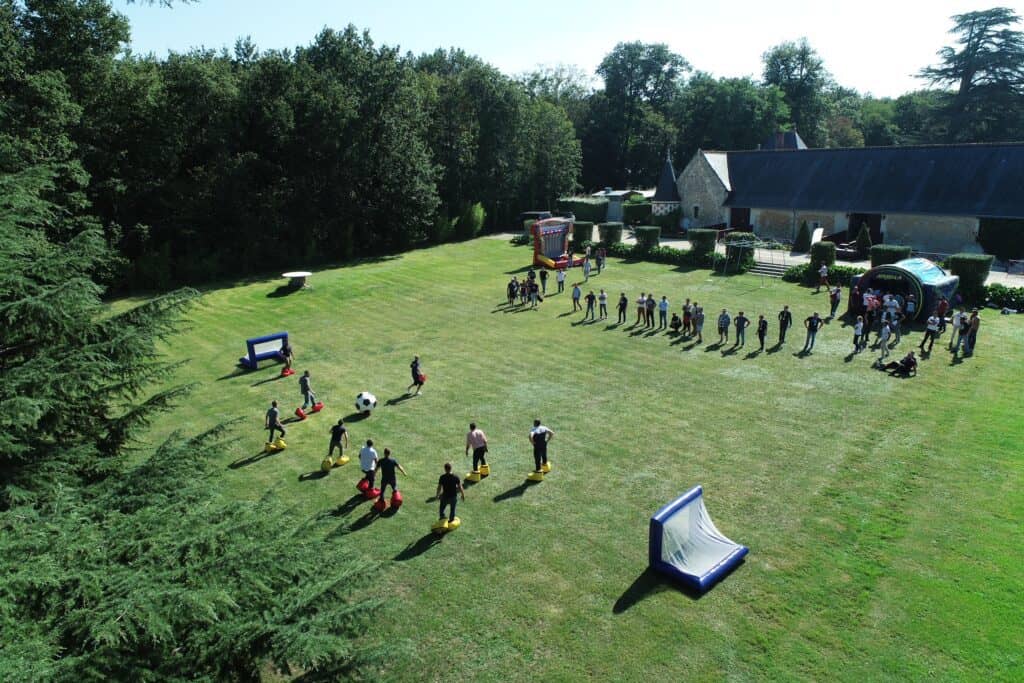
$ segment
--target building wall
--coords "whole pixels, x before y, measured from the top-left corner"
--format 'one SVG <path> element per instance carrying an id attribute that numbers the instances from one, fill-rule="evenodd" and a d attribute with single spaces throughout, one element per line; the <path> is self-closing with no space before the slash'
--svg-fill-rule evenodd
<path id="1" fill-rule="evenodd" d="M 679 202 L 652 202 L 652 215 L 657 216 L 662 216 L 667 215 L 673 211 L 680 208 Z"/>
<path id="2" fill-rule="evenodd" d="M 768 209 L 751 209 L 751 223 L 754 227 L 755 234 L 762 238 L 770 238 L 782 241 L 790 241 L 794 239 L 796 234 L 793 225 L 793 212 L 789 211 Z"/>
<path id="3" fill-rule="evenodd" d="M 980 253 L 982 249 L 976 240 L 980 221 L 975 217 L 939 216 L 900 214 L 887 214 L 884 223 L 884 243 L 908 245 L 917 251 L 945 254 L 964 252 Z"/>
<path id="4" fill-rule="evenodd" d="M 723 206 L 727 195 L 725 187 L 706 160 L 702 152 L 698 151 L 679 175 L 677 182 L 677 187 L 681 200 L 682 215 L 685 227 L 700 227 L 728 222 L 728 209 Z M 698 207 L 697 216 L 694 218 L 694 206 Z"/>

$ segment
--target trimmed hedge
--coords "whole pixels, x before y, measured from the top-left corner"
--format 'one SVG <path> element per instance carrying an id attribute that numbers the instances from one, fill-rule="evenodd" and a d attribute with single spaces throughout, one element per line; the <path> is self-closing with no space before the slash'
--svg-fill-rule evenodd
<path id="1" fill-rule="evenodd" d="M 606 222 L 598 224 L 598 232 L 601 243 L 608 245 L 618 243 L 622 241 L 623 230 L 624 226 L 622 222 Z"/>
<path id="2" fill-rule="evenodd" d="M 811 286 L 816 285 L 818 281 L 817 269 L 813 269 L 809 263 L 789 267 L 785 272 L 782 279 L 787 282 L 799 283 Z M 829 279 L 830 283 L 849 287 L 853 277 L 867 272 L 863 269 L 849 266 L 833 265 L 829 271 Z"/>
<path id="3" fill-rule="evenodd" d="M 657 263 L 687 267 L 711 267 L 715 264 L 720 263 L 725 257 L 719 254 L 714 254 L 714 261 L 711 254 L 700 255 L 691 250 L 683 250 L 662 246 L 658 246 L 648 250 L 643 250 L 634 245 L 628 245 L 621 242 L 607 246 L 607 252 L 609 256 L 626 259 L 640 260 Z"/>
<path id="4" fill-rule="evenodd" d="M 812 235 L 808 224 L 806 221 L 802 221 L 799 229 L 798 234 L 793 246 L 793 252 L 806 253 L 810 248 Z"/>
<path id="5" fill-rule="evenodd" d="M 1011 308 L 1019 311 L 1024 309 L 1024 287 L 1013 288 L 997 283 L 985 287 L 987 302 L 999 308 Z"/>
<path id="6" fill-rule="evenodd" d="M 756 240 L 756 235 L 751 232 L 731 232 L 726 237 L 726 258 L 730 263 L 735 262 L 740 266 L 741 270 L 745 270 L 753 265 L 754 257 L 754 248 L 751 246 L 740 247 L 733 244 L 739 242 L 751 242 Z"/>
<path id="7" fill-rule="evenodd" d="M 623 203 L 623 222 L 628 225 L 646 224 L 651 222 L 651 203 Z"/>
<path id="8" fill-rule="evenodd" d="M 872 268 L 881 265 L 891 264 L 911 257 L 911 247 L 900 245 L 880 244 L 874 245 L 870 248 L 870 258 Z"/>
<path id="9" fill-rule="evenodd" d="M 714 253 L 716 244 L 718 231 L 713 229 L 694 228 L 687 231 L 687 237 L 694 253 L 702 256 Z"/>
<path id="10" fill-rule="evenodd" d="M 635 230 L 636 243 L 638 248 L 644 251 L 648 251 L 659 246 L 661 228 L 658 226 L 638 226 Z"/>
<path id="11" fill-rule="evenodd" d="M 986 294 L 985 283 L 990 271 L 994 256 L 987 254 L 971 254 L 961 253 L 950 256 L 948 260 L 951 272 L 960 277 L 959 291 L 965 300 L 972 304 L 984 303 Z"/>
<path id="12" fill-rule="evenodd" d="M 594 223 L 587 221 L 576 221 L 573 226 L 573 230 L 572 241 L 574 250 L 579 252 L 585 249 L 584 242 L 592 242 L 593 234 L 593 229 Z"/>
<path id="13" fill-rule="evenodd" d="M 578 197 L 564 197 L 558 199 L 556 203 L 558 210 L 562 212 L 572 212 L 578 220 L 596 223 L 604 221 L 607 217 L 608 198 Z"/>
<path id="14" fill-rule="evenodd" d="M 513 245 L 521 246 L 530 245 L 533 241 L 533 237 L 528 234 L 520 234 L 512 237 L 510 241 Z"/>
<path id="15" fill-rule="evenodd" d="M 662 233 L 677 233 L 680 229 L 680 221 L 681 211 L 677 208 L 666 214 L 658 216 L 653 215 L 652 211 L 651 223 L 662 228 Z"/>
<path id="16" fill-rule="evenodd" d="M 810 253 L 810 265 L 813 271 L 817 272 L 823 264 L 829 267 L 830 271 L 835 264 L 836 258 L 836 247 L 835 243 L 828 241 L 821 241 L 812 245 Z"/>
<path id="17" fill-rule="evenodd" d="M 1024 258 L 1024 219 L 999 219 L 987 218 L 980 221 L 978 237 L 978 241 L 986 253 L 993 254 L 1001 260 L 1010 260 Z"/>

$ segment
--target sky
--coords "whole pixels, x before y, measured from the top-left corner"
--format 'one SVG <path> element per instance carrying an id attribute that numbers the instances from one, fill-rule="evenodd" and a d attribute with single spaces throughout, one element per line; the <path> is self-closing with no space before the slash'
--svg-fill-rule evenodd
<path id="1" fill-rule="evenodd" d="M 132 51 L 164 57 L 168 51 L 182 52 L 194 47 L 232 48 L 237 38 L 249 36 L 260 49 L 277 49 L 308 45 L 323 27 L 340 29 L 351 23 L 369 31 L 375 43 L 398 47 L 416 54 L 457 46 L 513 76 L 543 65 L 574 64 L 590 75 L 617 42 L 665 43 L 695 68 L 722 77 L 761 76 L 761 54 L 779 42 L 807 37 L 839 84 L 878 96 L 896 96 L 927 85 L 913 76 L 921 67 L 937 62 L 936 51 L 953 42 L 951 15 L 1005 5 L 1024 15 L 1022 0 L 990 0 L 981 3 L 958 0 L 730 0 L 643 0 L 635 3 L 600 0 L 372 0 L 200 0 L 194 4 L 175 3 L 171 9 L 152 4 L 114 0 L 114 7 L 129 17 L 132 29 Z"/>

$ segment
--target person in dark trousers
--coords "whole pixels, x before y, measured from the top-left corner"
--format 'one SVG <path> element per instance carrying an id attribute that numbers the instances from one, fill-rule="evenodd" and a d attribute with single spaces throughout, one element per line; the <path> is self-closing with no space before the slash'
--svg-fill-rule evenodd
<path id="1" fill-rule="evenodd" d="M 659 329 L 666 329 L 668 326 L 668 313 L 670 305 L 666 296 L 662 296 L 660 302 L 658 302 L 659 320 Z"/>
<path id="2" fill-rule="evenodd" d="M 916 369 L 917 365 L 917 360 L 913 351 L 910 351 L 907 356 L 899 361 L 893 361 L 881 366 L 884 370 L 889 371 L 890 376 L 895 376 L 900 374 L 904 375 L 908 375 Z"/>
<path id="3" fill-rule="evenodd" d="M 416 390 L 415 393 L 416 395 L 420 394 L 423 385 L 425 381 L 425 377 L 421 369 L 420 360 L 418 355 L 416 355 L 410 365 L 412 379 L 412 383 L 407 388 L 407 394 L 414 386 Z"/>
<path id="4" fill-rule="evenodd" d="M 519 289 L 519 284 L 516 276 L 513 276 L 509 283 L 507 285 L 507 294 L 508 304 L 511 306 L 515 305 Z"/>
<path id="5" fill-rule="evenodd" d="M 696 344 L 700 344 L 703 342 L 702 335 L 702 330 L 705 318 L 703 307 L 699 306 L 695 301 L 692 323 L 692 334 L 696 334 L 697 338 Z"/>
<path id="6" fill-rule="evenodd" d="M 745 316 L 743 311 L 739 311 L 738 315 L 734 318 L 734 324 L 736 328 L 736 337 L 734 342 L 734 346 L 739 347 L 743 347 L 745 344 L 745 331 L 751 321 Z"/>
<path id="7" fill-rule="evenodd" d="M 645 327 L 655 327 L 654 314 L 657 303 L 652 292 L 648 297 L 645 303 Z"/>
<path id="8" fill-rule="evenodd" d="M 536 309 L 538 306 L 538 302 L 540 298 L 540 292 L 539 287 L 536 280 L 529 280 L 529 289 L 531 305 L 531 308 Z"/>
<path id="9" fill-rule="evenodd" d="M 547 453 L 547 446 L 549 442 L 554 436 L 554 432 L 542 424 L 539 419 L 535 419 L 533 428 L 529 434 L 529 439 L 533 447 L 533 453 L 535 464 L 535 471 L 542 472 L 542 466 L 548 462 Z"/>
<path id="10" fill-rule="evenodd" d="M 818 313 L 814 311 L 813 315 L 805 319 L 805 327 L 807 331 L 807 335 L 803 352 L 810 353 L 813 349 L 817 332 L 819 331 L 823 322 Z"/>
<path id="11" fill-rule="evenodd" d="M 546 294 L 546 286 L 549 275 L 546 269 L 542 269 L 539 274 L 540 283 L 541 289 L 541 294 Z"/>
<path id="12" fill-rule="evenodd" d="M 787 304 L 785 305 L 782 311 L 778 314 L 779 330 L 778 344 L 780 345 L 784 344 L 787 330 L 792 326 L 793 322 L 792 315 Z"/>
<path id="13" fill-rule="evenodd" d="M 299 381 L 300 391 L 304 399 L 302 409 L 305 410 L 309 407 L 315 406 L 316 402 L 316 396 L 311 387 L 311 379 L 309 370 L 305 370 Z"/>
<path id="14" fill-rule="evenodd" d="M 682 320 L 677 313 L 673 312 L 669 327 L 673 335 L 679 335 L 683 324 Z"/>
<path id="15" fill-rule="evenodd" d="M 967 337 L 965 345 L 965 356 L 973 356 L 974 351 L 981 322 L 978 309 L 974 308 L 968 320 L 967 333 Z"/>
<path id="16" fill-rule="evenodd" d="M 598 296 L 599 311 L 599 315 L 600 319 L 607 319 L 607 302 L 608 296 L 605 290 L 601 289 Z"/>
<path id="17" fill-rule="evenodd" d="M 723 308 L 721 313 L 718 317 L 717 325 L 719 336 L 719 345 L 727 343 L 728 339 L 729 327 L 731 319 L 726 309 Z"/>
<path id="18" fill-rule="evenodd" d="M 486 465 L 486 454 L 488 451 L 488 444 L 486 435 L 482 430 L 478 429 L 476 423 L 470 423 L 469 430 L 466 437 L 465 452 L 468 455 L 472 447 L 472 469 L 474 472 L 478 471 L 480 465 Z"/>
<path id="19" fill-rule="evenodd" d="M 623 325 L 626 321 L 626 314 L 628 306 L 628 299 L 623 291 L 618 301 L 617 307 L 618 317 L 618 323 Z"/>
<path id="20" fill-rule="evenodd" d="M 563 268 L 558 270 L 556 274 L 557 288 L 557 293 L 563 293 L 565 284 L 566 273 L 566 269 Z"/>
<path id="21" fill-rule="evenodd" d="M 461 495 L 462 500 L 465 501 L 465 494 L 461 481 L 458 476 L 452 474 L 452 465 L 449 461 L 444 464 L 444 474 L 441 475 L 438 481 L 437 490 L 435 495 L 439 501 L 439 519 L 443 520 L 445 517 L 445 509 L 449 508 L 448 523 L 454 522 L 455 516 L 457 499 Z"/>
<path id="22" fill-rule="evenodd" d="M 347 433 L 347 429 L 344 425 L 344 419 L 339 419 L 336 425 L 332 426 L 330 430 L 330 441 L 328 454 L 328 458 L 332 457 L 336 447 L 339 451 L 339 457 L 344 455 L 345 450 L 349 447 L 349 442 Z"/>
<path id="23" fill-rule="evenodd" d="M 265 419 L 265 429 L 269 430 L 269 436 L 268 441 L 272 443 L 275 439 L 275 431 L 279 431 L 282 439 L 286 436 L 286 431 L 280 419 L 280 413 L 277 401 L 273 400 L 270 409 L 267 411 Z"/>
<path id="24" fill-rule="evenodd" d="M 768 329 L 768 324 L 762 313 L 758 319 L 756 332 L 759 342 L 759 351 L 765 351 L 765 342 Z"/>
<path id="25" fill-rule="evenodd" d="M 572 313 L 578 310 L 582 310 L 582 306 L 580 304 L 580 300 L 582 293 L 578 283 L 574 283 L 572 291 L 572 305 L 573 303 Z"/>
<path id="26" fill-rule="evenodd" d="M 294 352 L 292 347 L 286 339 L 282 344 L 279 354 L 285 363 L 285 370 L 291 370 L 294 358 Z"/>
<path id="27" fill-rule="evenodd" d="M 834 318 L 837 310 L 841 302 L 841 289 L 838 285 L 829 289 L 830 307 L 830 318 Z"/>
<path id="28" fill-rule="evenodd" d="M 377 466 L 379 460 L 377 452 L 373 447 L 373 441 L 368 439 L 365 446 L 361 448 L 359 453 L 360 467 L 369 485 L 369 489 L 374 488 Z"/>
<path id="29" fill-rule="evenodd" d="M 391 452 L 389 448 L 384 448 L 383 458 L 377 460 L 377 468 L 380 473 L 380 491 L 379 500 L 383 501 L 385 496 L 385 489 L 390 485 L 394 493 L 399 490 L 397 484 L 396 470 L 400 472 L 404 475 L 408 476 L 405 470 L 397 460 L 391 457 Z"/>
<path id="30" fill-rule="evenodd" d="M 939 328 L 940 334 L 945 333 L 946 329 L 946 316 L 949 310 L 949 300 L 945 297 L 941 296 L 936 308 L 936 314 L 939 318 L 940 323 Z"/>
<path id="31" fill-rule="evenodd" d="M 927 320 L 925 333 L 919 346 L 920 350 L 924 353 L 931 353 L 935 340 L 939 334 L 939 318 L 936 311 Z M 927 342 L 928 348 L 924 349 Z"/>
<path id="32" fill-rule="evenodd" d="M 596 297 L 591 289 L 585 298 L 586 302 L 586 312 L 583 320 L 594 319 Z"/>

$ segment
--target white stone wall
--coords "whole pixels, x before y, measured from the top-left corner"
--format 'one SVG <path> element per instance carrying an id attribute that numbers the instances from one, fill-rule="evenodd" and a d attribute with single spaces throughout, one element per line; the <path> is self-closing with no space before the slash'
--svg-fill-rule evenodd
<path id="1" fill-rule="evenodd" d="M 906 214 L 887 214 L 884 221 L 884 235 L 885 243 L 907 245 L 918 251 L 945 254 L 964 252 L 971 253 L 981 253 L 982 249 L 976 240 L 979 228 L 979 219 L 974 217 L 937 216 Z"/>
<path id="2" fill-rule="evenodd" d="M 664 216 L 679 208 L 680 206 L 679 202 L 652 202 L 652 214 L 655 216 Z"/>
<path id="3" fill-rule="evenodd" d="M 679 175 L 677 186 L 681 200 L 682 216 L 686 227 L 700 227 L 728 222 L 728 208 L 723 206 L 727 195 L 727 190 L 699 150 Z M 694 206 L 698 209 L 696 218 L 694 214 Z"/>

